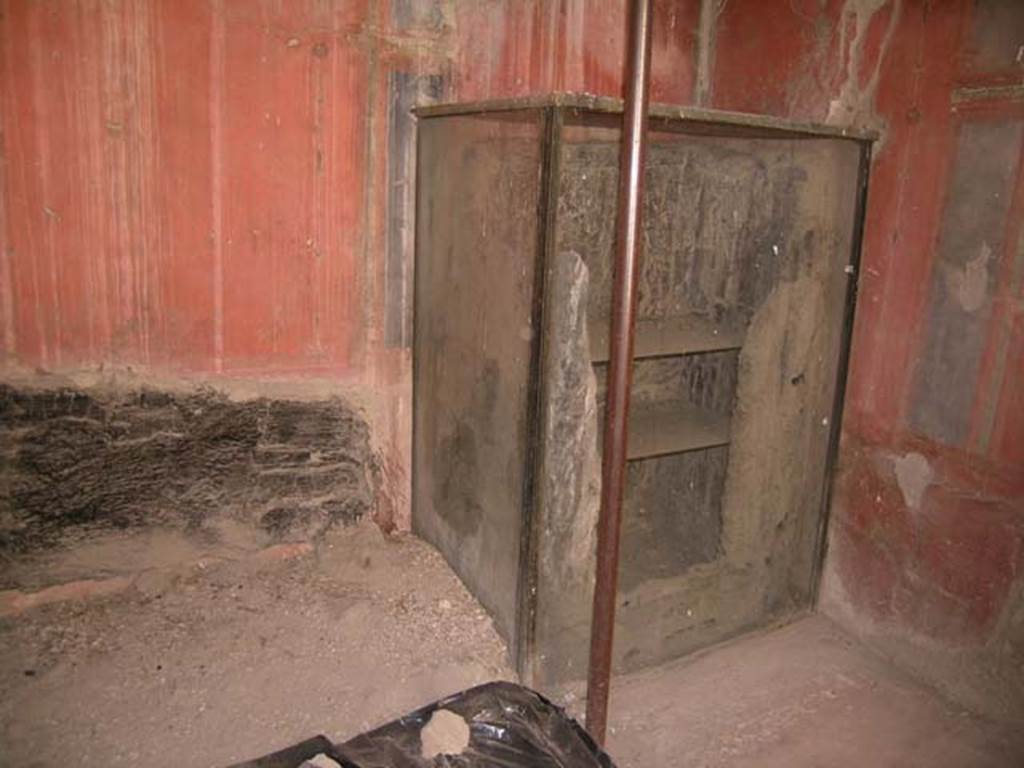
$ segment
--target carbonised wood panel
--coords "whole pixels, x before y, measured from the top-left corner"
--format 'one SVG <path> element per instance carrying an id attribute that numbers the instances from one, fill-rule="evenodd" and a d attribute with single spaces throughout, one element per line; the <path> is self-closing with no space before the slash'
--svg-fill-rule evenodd
<path id="1" fill-rule="evenodd" d="M 539 199 L 541 192 L 541 113 L 443 118 L 424 122 L 420 129 L 417 228 L 416 323 L 414 332 L 413 529 L 436 546 L 493 617 L 500 632 L 514 646 L 520 578 L 520 544 L 525 504 L 524 485 L 530 452 L 528 412 L 532 371 L 533 311 Z"/>

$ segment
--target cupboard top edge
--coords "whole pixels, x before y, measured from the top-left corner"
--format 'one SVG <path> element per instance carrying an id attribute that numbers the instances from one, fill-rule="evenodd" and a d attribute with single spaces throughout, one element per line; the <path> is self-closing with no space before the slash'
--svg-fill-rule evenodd
<path id="1" fill-rule="evenodd" d="M 840 126 L 790 120 L 768 115 L 734 112 L 658 103 L 650 106 L 649 114 L 653 118 L 671 123 L 684 130 L 691 128 L 696 132 L 714 132 L 722 129 L 739 132 L 751 137 L 778 138 L 835 138 L 867 143 L 877 140 L 880 136 L 876 131 L 849 126 Z M 554 93 L 524 97 L 459 103 L 447 103 L 417 107 L 413 111 L 418 118 L 425 119 L 462 115 L 478 115 L 513 111 L 555 109 L 579 115 L 592 114 L 614 115 L 623 113 L 623 103 L 621 99 L 582 93 Z"/>

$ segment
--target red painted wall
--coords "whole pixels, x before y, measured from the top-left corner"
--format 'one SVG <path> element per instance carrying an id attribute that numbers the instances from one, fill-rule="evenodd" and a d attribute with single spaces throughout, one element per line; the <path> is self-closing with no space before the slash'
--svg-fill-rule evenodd
<path id="1" fill-rule="evenodd" d="M 367 405 L 396 521 L 407 525 L 411 384 L 408 338 L 412 245 L 409 205 L 412 181 L 414 133 L 404 99 L 411 93 L 449 99 L 495 97 L 563 89 L 618 93 L 626 0 L 597 4 L 581 0 L 473 2 L 414 0 L 0 0 L 0 362 L 5 369 L 61 371 L 112 365 L 158 375 L 302 378 L 314 376 L 337 382 Z M 697 5 L 659 0 L 654 92 L 659 98 L 684 101 L 691 94 Z"/>
<path id="2" fill-rule="evenodd" d="M 0 6 L 3 239 L 2 340 L 6 360 L 54 370 L 106 361 L 188 372 L 326 372 L 357 376 L 373 365 L 383 301 L 380 270 L 384 225 L 388 75 L 397 70 L 441 75 L 449 98 L 481 98 L 562 89 L 617 93 L 621 65 L 623 1 L 599 7 L 578 2 L 442 3 L 434 1 L 196 0 L 5 0 Z M 691 89 L 694 5 L 660 2 L 655 93 L 664 99 L 687 100 Z"/>
<path id="3" fill-rule="evenodd" d="M 357 39 L 365 13 L 352 3 L 339 3 L 333 12 L 316 3 L 162 2 L 6 2 L 2 7 L 3 208 L 5 352 L 24 364 L 56 369 L 107 360 L 189 371 L 352 370 L 361 333 L 361 232 L 366 205 L 361 193 L 365 180 L 366 58 Z"/>
<path id="4" fill-rule="evenodd" d="M 326 375 L 352 383 L 379 402 L 376 430 L 401 524 L 408 466 L 410 362 L 399 330 L 408 319 L 408 195 L 411 137 L 396 89 L 411 82 L 415 98 L 481 99 L 563 90 L 619 93 L 625 0 L 500 0 L 450 3 L 439 0 L 1 0 L 0 5 L 0 325 L 5 363 L 49 370 L 116 362 L 163 372 L 257 377 Z M 925 636 L 952 648 L 984 649 L 1003 639 L 1024 656 L 1015 628 L 1024 598 L 1024 307 L 1019 126 L 1024 118 L 1020 45 L 1024 44 L 1024 12 L 1014 0 L 657 0 L 652 90 L 656 99 L 878 128 L 882 133 L 873 164 L 841 459 L 833 506 L 825 602 L 844 620 L 914 649 Z M 986 176 L 974 179 L 970 167 L 988 158 Z"/>

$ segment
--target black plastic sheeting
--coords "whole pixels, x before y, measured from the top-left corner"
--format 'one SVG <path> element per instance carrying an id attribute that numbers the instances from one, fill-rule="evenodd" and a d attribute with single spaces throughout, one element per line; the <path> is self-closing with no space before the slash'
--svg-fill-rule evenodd
<path id="1" fill-rule="evenodd" d="M 486 766 L 505 768 L 616 768 L 611 760 L 582 728 L 560 708 L 530 689 L 510 683 L 498 682 L 478 686 L 433 703 L 399 719 L 336 745 L 322 735 L 262 758 L 239 764 L 233 768 L 298 768 L 318 754 L 325 754 L 344 768 L 482 768 Z M 438 709 L 445 709 L 462 717 L 470 728 L 469 744 L 461 753 L 436 756 L 428 759 L 421 756 L 420 732 Z"/>

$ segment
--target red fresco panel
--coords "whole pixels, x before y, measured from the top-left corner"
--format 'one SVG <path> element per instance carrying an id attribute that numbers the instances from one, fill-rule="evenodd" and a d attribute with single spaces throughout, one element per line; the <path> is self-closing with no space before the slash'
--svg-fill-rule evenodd
<path id="1" fill-rule="evenodd" d="M 109 250 L 102 231 L 89 216 L 96 204 L 85 206 L 78 201 L 90 198 L 88 156 L 81 153 L 82 136 L 103 122 L 95 91 L 81 81 L 97 71 L 97 59 L 103 52 L 77 23 L 75 7 L 46 4 L 37 8 L 30 25 L 31 42 L 32 94 L 38 106 L 34 128 L 37 136 L 36 172 L 39 176 L 41 210 L 32 211 L 32 224 L 38 226 L 39 248 L 34 257 L 40 261 L 40 297 L 46 302 L 48 311 L 50 364 L 59 367 L 88 354 L 92 346 L 91 307 L 90 261 Z M 78 91 L 79 84 L 87 86 L 85 95 Z"/>
<path id="2" fill-rule="evenodd" d="M 152 326 L 162 309 L 158 302 L 162 275 L 156 269 L 159 205 L 156 199 L 157 148 L 160 138 L 160 127 L 155 120 L 155 100 L 151 38 L 153 5 L 144 1 L 115 6 L 104 4 L 102 8 L 102 86 L 104 138 L 104 181 L 106 186 L 107 246 L 113 258 L 108 274 L 113 290 L 111 353 L 116 359 L 139 360 L 148 364 L 152 345 Z"/>
<path id="3" fill-rule="evenodd" d="M 653 13 L 651 83 L 651 98 L 655 101 L 676 104 L 688 104 L 692 102 L 696 73 L 697 30 L 699 25 L 700 2 L 681 2 L 677 0 L 655 0 Z"/>
<path id="4" fill-rule="evenodd" d="M 167 205 L 156 185 L 162 155 L 158 148 L 165 124 L 156 113 L 154 58 L 162 51 L 156 20 L 149 14 L 156 6 L 140 2 L 113 5 L 85 3 L 13 4 L 5 9 L 3 27 L 9 76 L 4 78 L 5 139 L 9 161 L 6 177 L 6 216 L 8 225 L 18 356 L 23 362 L 52 367 L 70 366 L 107 359 L 149 363 L 149 350 L 166 344 L 166 334 L 159 334 L 165 305 L 160 294 L 168 270 L 181 268 L 161 251 Z"/>
<path id="5" fill-rule="evenodd" d="M 793 78 L 795 69 L 807 54 L 807 47 L 799 35 L 803 20 L 786 9 L 771 14 L 757 13 L 760 0 L 732 0 L 721 9 L 717 22 L 712 86 L 713 104 L 716 108 L 736 111 L 783 115 L 788 114 L 786 93 L 787 85 Z M 756 26 L 757 34 L 751 34 Z"/>
<path id="6" fill-rule="evenodd" d="M 456 25 L 460 39 L 456 47 L 456 89 L 459 99 L 467 101 L 491 98 L 520 96 L 530 92 L 529 71 L 530 49 L 532 41 L 532 3 L 516 3 L 506 5 L 481 3 L 458 7 Z"/>
<path id="7" fill-rule="evenodd" d="M 820 120 L 827 114 L 837 67 L 837 56 L 842 2 L 831 0 L 822 8 L 818 2 L 800 0 L 776 6 L 768 13 L 762 0 L 730 0 L 722 9 L 718 18 L 712 79 L 713 104 L 716 108 L 789 117 Z"/>
<path id="8" fill-rule="evenodd" d="M 0 364 L 5 364 L 9 360 L 16 360 L 17 345 L 14 318 L 14 296 L 11 265 L 12 252 L 8 244 L 7 219 L 7 161 L 2 116 L 6 109 L 6 101 L 4 97 L 4 89 L 0 86 L 0 336 L 3 346 L 0 355 Z M 9 77 L 5 58 L 0 54 L 0 83 L 6 83 Z M 3 30 L 0 28 L 0 46 L 3 40 Z"/>
<path id="9" fill-rule="evenodd" d="M 901 574 L 901 580 L 893 591 L 892 612 L 897 624 L 932 640 L 958 645 L 983 640 L 985 628 L 976 616 L 976 604 L 952 595 L 929 581 L 923 576 L 913 571 L 906 571 Z"/>
<path id="10" fill-rule="evenodd" d="M 224 19 L 223 61 L 214 63 L 213 80 L 220 80 L 218 110 L 222 133 L 213 150 L 222 215 L 220 246 L 222 250 L 223 352 L 226 369 L 257 369 L 280 363 L 298 353 L 311 336 L 308 312 L 314 257 L 304 245 L 311 237 L 308 196 L 314 161 L 305 140 L 313 118 L 308 98 L 312 54 L 308 40 L 290 48 L 291 30 L 274 29 L 269 16 L 260 23 Z"/>
<path id="11" fill-rule="evenodd" d="M 4 3 L 0 20 L 0 53 L 3 57 L 5 76 L 1 82 L 3 103 L 2 111 L 5 161 L 4 177 L 5 235 L 10 280 L 11 308 L 9 312 L 15 327 L 5 330 L 5 336 L 13 337 L 16 353 L 26 364 L 49 365 L 48 343 L 49 329 L 41 311 L 40 268 L 43 264 L 42 256 L 30 258 L 41 247 L 42 227 L 42 207 L 39 177 L 28 165 L 28 158 L 36 156 L 38 106 L 32 91 L 33 58 L 31 54 L 30 18 L 39 8 L 21 3 Z"/>
<path id="12" fill-rule="evenodd" d="M 476 100 L 484 98 L 490 87 L 489 79 L 492 68 L 491 56 L 492 50 L 489 44 L 492 38 L 491 26 L 483 26 L 489 22 L 486 12 L 490 6 L 486 4 L 472 4 L 456 6 L 454 26 L 458 35 L 453 54 L 453 96 L 463 100 Z M 467 24 L 477 24 L 478 32 L 474 35 L 464 34 Z"/>
<path id="13" fill-rule="evenodd" d="M 366 174 L 366 140 L 367 68 L 361 50 L 338 45 L 331 59 L 330 104 L 324 147 L 325 179 L 321 182 L 325 203 L 320 225 L 328 248 L 321 275 L 317 308 L 320 338 L 330 366 L 342 369 L 353 368 L 357 345 L 361 339 L 362 291 L 359 268 L 363 238 L 365 204 L 363 192 Z"/>
<path id="14" fill-rule="evenodd" d="M 89 353 L 97 325 L 86 307 L 89 269 L 83 257 L 103 252 L 102 231 L 93 226 L 83 205 L 72 203 L 87 183 L 86 160 L 75 149 L 76 138 L 100 117 L 88 80 L 96 71 L 95 54 L 87 55 L 78 39 L 75 8 L 54 3 L 12 4 L 3 7 L 3 46 L 8 76 L 4 83 L 5 150 L 8 163 L 6 175 L 7 234 L 18 354 L 25 362 L 51 368 L 68 361 L 75 352 Z"/>
<path id="15" fill-rule="evenodd" d="M 879 68 L 875 65 L 881 63 L 880 57 L 888 55 L 891 41 L 886 39 L 891 26 L 894 36 L 904 9 L 913 16 L 913 9 L 891 0 L 881 5 L 869 18 L 858 17 L 856 13 L 845 13 L 845 37 L 840 29 L 839 40 L 846 50 L 838 51 L 843 63 L 842 72 L 836 77 L 843 77 L 851 73 L 851 63 L 853 58 L 858 58 L 856 65 L 857 87 L 863 90 L 871 87 L 871 82 Z M 857 36 L 859 26 L 863 41 L 858 44 Z"/>
<path id="16" fill-rule="evenodd" d="M 72 365 L 99 358 L 148 363 L 153 331 L 162 309 L 158 297 L 161 275 L 157 268 L 160 208 L 155 183 L 160 126 L 155 118 L 156 100 L 153 65 L 153 5 L 143 2 L 127 2 L 119 5 L 84 3 L 60 5 L 60 13 L 43 15 L 62 19 L 69 34 L 64 38 L 42 31 L 40 39 L 55 46 L 48 53 L 49 62 L 66 61 L 68 68 L 55 71 L 47 64 L 35 75 L 44 77 L 45 89 L 37 95 L 48 107 L 37 149 L 43 186 L 61 188 L 64 196 L 47 191 L 50 226 L 40 251 L 60 260 L 59 290 L 46 305 L 59 330 L 51 357 L 53 366 Z"/>
<path id="17" fill-rule="evenodd" d="M 151 360 L 154 365 L 192 370 L 213 370 L 214 362 L 213 214 L 210 129 L 210 43 L 211 27 L 210 4 L 204 0 L 180 0 L 156 5 L 157 18 L 154 35 L 155 52 L 156 121 L 159 128 L 156 187 L 160 226 L 156 259 L 161 277 L 158 300 L 161 310 L 154 331 L 155 339 L 151 347 Z"/>
<path id="18" fill-rule="evenodd" d="M 853 449 L 848 452 L 837 483 L 838 495 L 844 499 L 844 523 L 862 535 L 878 543 L 884 543 L 885 548 L 897 561 L 902 563 L 913 544 L 915 533 L 913 520 L 890 467 L 884 472 L 882 467 L 888 461 L 872 452 Z"/>
<path id="19" fill-rule="evenodd" d="M 913 448 L 928 450 L 924 444 L 910 446 L 862 447 L 847 440 L 842 469 L 837 479 L 829 558 L 855 608 L 879 619 L 891 619 L 933 637 L 960 641 L 983 637 L 1001 612 L 1024 563 L 1024 523 L 1015 507 L 1013 491 L 993 478 L 979 477 L 948 452 L 925 454 L 934 473 L 916 509 L 909 508 L 894 472 L 893 460 Z"/>
<path id="20" fill-rule="evenodd" d="M 997 616 L 1006 600 L 1024 551 L 1024 520 L 1013 513 L 1007 503 L 997 500 L 978 498 L 976 494 L 952 491 L 941 485 L 935 485 L 927 493 L 918 535 L 919 559 L 918 569 L 925 582 L 966 603 L 970 609 L 968 617 L 977 629 L 985 627 Z"/>
<path id="21" fill-rule="evenodd" d="M 596 4 L 578 0 L 532 0 L 499 4 L 470 4 L 458 7 L 456 27 L 458 35 L 456 71 L 458 97 L 463 100 L 499 98 L 564 91 L 580 91 L 621 97 L 627 16 L 625 0 Z M 652 99 L 677 103 L 688 103 L 693 92 L 696 30 L 700 12 L 699 3 L 681 4 L 672 0 L 656 0 L 652 36 Z"/>
<path id="22" fill-rule="evenodd" d="M 894 46 L 889 34 L 897 29 L 893 16 L 899 3 L 889 0 L 872 9 L 837 0 L 820 3 L 813 0 L 795 0 L 766 14 L 764 4 L 754 0 L 733 0 L 723 6 L 718 20 L 713 69 L 713 94 L 715 106 L 723 109 L 770 114 L 796 119 L 823 121 L 829 116 L 833 101 L 851 93 L 856 96 L 873 91 L 879 64 Z"/>
<path id="23" fill-rule="evenodd" d="M 353 284 L 353 200 L 362 195 L 362 161 L 352 138 L 363 120 L 364 96 L 355 57 L 346 50 L 344 36 L 333 34 L 332 20 L 289 4 L 286 16 L 271 13 L 281 8 L 270 1 L 261 3 L 262 15 L 246 5 L 243 17 L 226 17 L 221 114 L 223 136 L 214 163 L 222 191 L 223 306 L 224 362 L 225 370 L 310 369 L 347 364 L 357 293 Z"/>
<path id="24" fill-rule="evenodd" d="M 353 47 L 366 3 L 318 4 L 228 3 L 229 18 L 210 14 L 219 5 L 193 0 L 171 3 L 130 2 L 112 3 L 80 2 L 4 3 L 0 30 L 3 46 L 4 236 L 4 339 L 22 363 L 56 368 L 109 360 L 191 370 L 215 370 L 225 354 L 234 369 L 348 367 L 361 307 L 356 256 L 360 245 L 364 156 L 365 51 Z"/>
<path id="25" fill-rule="evenodd" d="M 861 531 L 848 525 L 840 517 L 832 526 L 829 555 L 832 565 L 856 609 L 875 619 L 888 619 L 892 617 L 894 596 L 904 577 L 904 565 L 894 561 L 890 553 L 875 540 Z M 859 504 L 857 499 L 841 500 L 842 504 Z"/>
<path id="26" fill-rule="evenodd" d="M 582 52 L 583 91 L 603 95 L 622 96 L 622 81 L 625 57 L 625 40 L 624 29 L 627 22 L 626 5 L 622 0 L 615 0 L 598 9 L 593 7 L 584 10 L 583 34 L 586 45 Z M 652 50 L 652 72 L 656 65 Z"/>

